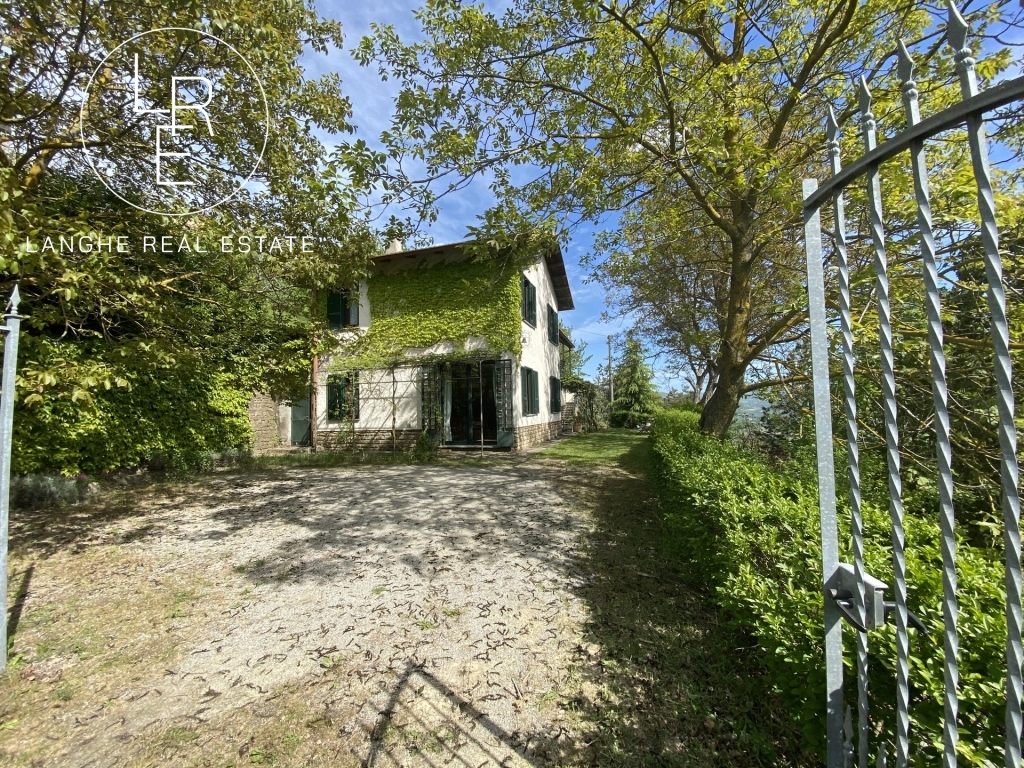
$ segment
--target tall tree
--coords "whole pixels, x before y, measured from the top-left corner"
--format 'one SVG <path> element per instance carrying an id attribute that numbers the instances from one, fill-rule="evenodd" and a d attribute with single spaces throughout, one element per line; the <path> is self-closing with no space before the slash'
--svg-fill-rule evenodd
<path id="1" fill-rule="evenodd" d="M 255 387 L 282 393 L 302 386 L 320 319 L 309 301 L 310 288 L 353 283 L 377 243 L 358 206 L 360 169 L 371 155 L 359 144 L 346 154 L 331 154 L 315 134 L 349 132 L 350 106 L 335 75 L 310 80 L 297 62 L 304 51 L 342 45 L 340 24 L 320 18 L 311 3 L 282 0 L 113 4 L 92 0 L 65 3 L 13 0 L 0 7 L 0 292 L 20 282 L 25 315 L 15 452 L 21 470 L 92 471 L 141 462 L 154 453 L 193 444 L 202 452 L 244 443 L 244 402 Z M 155 190 L 137 181 L 153 175 L 152 136 L 131 109 L 133 89 L 152 104 L 168 104 L 176 60 L 195 54 L 193 75 L 217 68 L 239 75 L 224 92 L 232 112 L 213 116 L 218 131 L 198 132 L 197 145 L 229 163 L 267 143 L 248 188 L 211 210 L 178 218 L 143 211 Z M 193 28 L 214 34 L 244 55 L 246 66 L 222 43 L 196 51 L 194 36 L 164 37 L 160 56 L 141 57 L 147 78 L 135 85 L 132 68 L 100 63 L 137 34 L 165 27 Z M 256 237 L 303 236 L 312 237 L 313 250 L 257 248 Z M 118 195 L 97 179 L 83 149 L 83 136 L 103 172 L 113 169 Z M 210 175 L 198 190 L 213 195 L 236 186 L 231 175 Z M 124 235 L 124 249 L 81 246 L 83 235 L 89 243 Z M 146 236 L 174 241 L 171 252 L 144 246 Z M 62 237 L 76 241 L 74 249 L 45 248 L 46 237 L 58 244 Z M 92 74 L 106 89 L 85 91 Z M 231 125 L 234 144 L 222 140 L 224 125 Z M 262 96 L 272 113 L 268 126 Z M 252 238 L 243 248 L 238 236 Z"/>
<path id="2" fill-rule="evenodd" d="M 675 243 L 651 245 L 678 260 L 680 273 L 707 259 L 696 283 L 685 287 L 707 305 L 695 329 L 665 327 L 695 359 L 706 391 L 702 428 L 724 436 L 756 362 L 771 358 L 775 345 L 787 343 L 803 314 L 791 301 L 800 291 L 793 249 L 779 245 L 796 239 L 799 222 L 799 178 L 821 149 L 820 130 L 830 102 L 845 116 L 852 77 L 872 70 L 889 56 L 901 36 L 928 54 L 938 47 L 925 7 L 911 0 L 814 0 L 800 3 L 745 0 L 725 5 L 708 1 L 514 0 L 502 17 L 458 2 L 429 2 L 418 14 L 426 40 L 404 44 L 391 27 L 380 27 L 360 44 L 357 54 L 403 84 L 393 125 L 384 138 L 397 162 L 387 183 L 394 194 L 412 194 L 426 208 L 474 174 L 487 173 L 501 202 L 531 213 L 539 225 L 601 219 L 610 212 L 624 212 L 627 225 L 651 244 L 666 216 L 673 219 L 672 233 L 692 232 Z M 644 296 L 637 303 L 657 312 Z M 524 167 L 540 169 L 530 179 Z"/>
<path id="3" fill-rule="evenodd" d="M 635 428 L 644 424 L 653 416 L 658 397 L 652 385 L 653 371 L 645 359 L 645 351 L 639 339 L 633 334 L 628 334 L 624 343 L 621 356 L 614 370 L 614 382 L 615 398 L 610 405 L 610 426 Z"/>

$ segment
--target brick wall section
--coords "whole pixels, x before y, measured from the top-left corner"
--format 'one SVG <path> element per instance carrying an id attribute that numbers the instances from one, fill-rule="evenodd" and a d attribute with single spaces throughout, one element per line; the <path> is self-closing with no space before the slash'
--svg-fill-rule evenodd
<path id="1" fill-rule="evenodd" d="M 560 433 L 561 421 L 552 421 L 546 423 L 517 427 L 514 433 L 514 446 L 513 450 L 520 451 L 542 442 L 556 439 Z"/>
<path id="2" fill-rule="evenodd" d="M 322 430 L 318 430 L 317 445 L 318 450 L 331 451 L 358 450 L 391 450 L 395 446 L 400 450 L 411 450 L 415 447 L 421 433 L 421 430 L 396 430 L 396 440 L 392 440 L 392 433 L 391 429 L 383 430 Z"/>
<path id="3" fill-rule="evenodd" d="M 359 450 L 391 450 L 393 445 L 391 430 L 344 430 L 322 430 L 318 431 L 317 446 L 318 450 L 329 451 Z M 539 443 L 556 439 L 561 431 L 561 421 L 553 421 L 545 423 L 520 427 L 514 431 L 514 450 L 523 450 Z M 397 430 L 396 441 L 398 450 L 412 450 L 416 446 L 421 430 Z"/>
<path id="4" fill-rule="evenodd" d="M 277 403 L 268 395 L 261 393 L 255 393 L 248 403 L 248 413 L 254 436 L 253 451 L 258 454 L 265 452 L 277 447 L 281 444 L 278 431 L 277 414 Z"/>

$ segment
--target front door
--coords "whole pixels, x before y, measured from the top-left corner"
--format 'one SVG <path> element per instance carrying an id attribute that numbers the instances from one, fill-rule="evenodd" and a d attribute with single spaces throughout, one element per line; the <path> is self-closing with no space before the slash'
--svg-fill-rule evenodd
<path id="1" fill-rule="evenodd" d="M 479 361 L 471 363 L 451 363 L 449 369 L 450 375 L 449 436 L 445 442 L 456 444 L 496 443 L 497 439 L 497 418 L 494 387 L 495 367 L 494 361 Z"/>
<path id="2" fill-rule="evenodd" d="M 292 400 L 291 411 L 290 440 L 291 445 L 300 446 L 308 446 L 310 439 L 310 404 L 309 397 L 307 396 L 301 399 Z"/>

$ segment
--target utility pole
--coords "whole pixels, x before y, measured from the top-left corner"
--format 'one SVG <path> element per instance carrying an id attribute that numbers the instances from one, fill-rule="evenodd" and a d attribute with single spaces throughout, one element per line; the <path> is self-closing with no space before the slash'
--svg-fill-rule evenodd
<path id="1" fill-rule="evenodd" d="M 614 388 L 612 366 L 612 337 L 610 334 L 607 338 L 608 348 L 608 365 L 609 387 L 610 394 L 609 395 L 609 403 L 614 402 Z"/>

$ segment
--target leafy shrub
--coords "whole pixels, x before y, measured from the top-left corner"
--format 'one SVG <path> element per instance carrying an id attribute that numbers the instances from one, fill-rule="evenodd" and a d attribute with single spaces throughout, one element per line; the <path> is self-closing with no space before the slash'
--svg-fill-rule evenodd
<path id="1" fill-rule="evenodd" d="M 413 450 L 413 456 L 416 461 L 423 462 L 428 462 L 435 461 L 438 457 L 441 443 L 439 435 L 433 435 L 425 430 L 418 436 L 416 444 Z"/>
<path id="2" fill-rule="evenodd" d="M 773 466 L 758 456 L 699 432 L 697 414 L 663 410 L 656 416 L 653 433 L 654 476 L 666 508 L 667 546 L 682 562 L 683 576 L 710 592 L 732 623 L 751 634 L 759 643 L 774 684 L 804 732 L 809 747 L 823 754 L 825 697 L 821 555 L 817 498 L 813 467 L 795 462 Z M 998 552 L 969 546 L 958 541 L 958 591 L 960 598 L 960 764 L 983 766 L 1001 763 L 1005 624 L 1002 564 Z M 906 520 L 909 606 L 930 630 L 926 638 L 911 630 L 911 724 L 914 766 L 937 764 L 941 739 L 943 681 L 940 537 L 933 507 L 908 508 Z M 894 734 L 896 636 L 892 625 L 869 634 L 871 717 L 888 734 Z M 889 518 L 885 509 L 864 503 L 867 571 L 891 585 L 892 572 Z M 847 702 L 855 706 L 854 629 L 845 627 Z M 850 563 L 848 516 L 840 513 L 840 558 Z"/>
<path id="3" fill-rule="evenodd" d="M 49 475 L 12 475 L 10 481 L 10 503 L 13 508 L 25 510 L 76 503 L 88 494 L 88 480 Z"/>
<path id="4" fill-rule="evenodd" d="M 212 467 L 213 454 L 232 449 L 243 450 L 251 445 L 252 430 L 246 409 L 250 394 L 225 374 L 181 367 L 132 375 L 130 387 L 116 387 L 82 398 L 70 388 L 55 387 L 30 403 L 24 396 L 15 409 L 12 469 L 18 473 L 92 474 L 139 466 L 172 471 L 198 471 Z"/>

